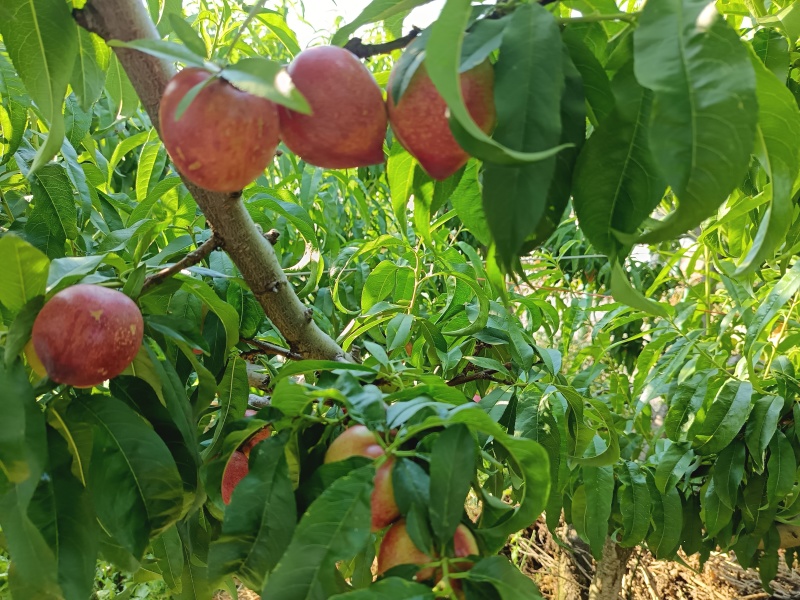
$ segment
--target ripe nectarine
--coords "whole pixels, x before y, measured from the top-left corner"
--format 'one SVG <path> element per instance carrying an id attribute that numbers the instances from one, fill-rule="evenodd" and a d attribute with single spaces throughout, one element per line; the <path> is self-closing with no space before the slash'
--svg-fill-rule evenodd
<path id="1" fill-rule="evenodd" d="M 90 387 L 117 376 L 132 362 L 141 347 L 143 336 L 143 319 L 138 307 L 127 295 L 113 289 L 87 284 L 79 284 L 67 288 L 54 295 L 44 306 L 35 319 L 32 331 L 33 347 L 50 378 L 55 382 L 80 387 Z"/>
<path id="2" fill-rule="evenodd" d="M 47 373 L 33 346 L 33 342 L 31 338 L 24 347 L 24 353 L 30 367 L 35 374 L 41 378 L 46 377 Z"/>
<path id="3" fill-rule="evenodd" d="M 352 456 L 364 456 L 370 458 L 376 458 L 384 454 L 383 448 L 379 445 L 376 434 L 363 425 L 354 425 L 349 428 L 333 441 L 325 455 L 324 463 L 328 463 L 346 459 Z M 395 500 L 392 482 L 392 470 L 395 458 L 391 457 L 376 471 L 371 499 L 372 531 L 377 531 L 392 523 L 401 515 Z"/>
<path id="4" fill-rule="evenodd" d="M 234 489 L 249 472 L 248 458 L 243 452 L 235 451 L 232 455 L 223 473 L 221 488 L 221 492 L 223 501 L 226 505 L 230 503 Z"/>
<path id="5" fill-rule="evenodd" d="M 320 46 L 307 49 L 297 55 L 287 69 L 294 84 L 307 100 L 313 113 L 306 115 L 279 106 L 281 137 L 288 148 L 308 163 L 323 168 L 352 168 L 382 163 L 384 159 L 383 144 L 387 128 L 387 114 L 381 91 L 373 76 L 351 52 L 335 46 Z"/>
<path id="6" fill-rule="evenodd" d="M 411 564 L 420 565 L 433 561 L 432 557 L 416 547 L 408 533 L 405 519 L 400 519 L 389 528 L 380 544 L 377 560 L 377 572 L 379 576 L 392 568 L 404 564 Z M 419 570 L 415 578 L 419 580 L 426 580 L 434 577 L 434 569 L 432 567 Z"/>
<path id="7" fill-rule="evenodd" d="M 195 184 L 210 191 L 229 192 L 240 190 L 261 174 L 273 158 L 279 142 L 279 126 L 276 106 L 270 101 L 237 89 L 227 81 L 217 78 L 200 91 L 177 121 L 176 111 L 180 102 L 193 87 L 212 76 L 209 72 L 196 68 L 186 68 L 173 77 L 164 91 L 159 110 L 162 140 L 178 171 Z"/>
<path id="8" fill-rule="evenodd" d="M 418 67 L 397 104 L 393 100 L 394 87 L 399 84 L 397 74 L 404 69 L 403 60 L 413 60 L 413 55 L 405 54 L 393 69 L 387 86 L 389 120 L 393 131 L 401 145 L 418 160 L 423 169 L 434 179 L 442 180 L 452 175 L 466 163 L 469 157 L 454 138 L 449 127 L 447 106 L 428 75 L 423 64 Z M 496 121 L 496 114 L 493 94 L 494 82 L 493 66 L 487 60 L 460 75 L 461 89 L 467 109 L 478 126 L 487 133 L 493 129 Z"/>

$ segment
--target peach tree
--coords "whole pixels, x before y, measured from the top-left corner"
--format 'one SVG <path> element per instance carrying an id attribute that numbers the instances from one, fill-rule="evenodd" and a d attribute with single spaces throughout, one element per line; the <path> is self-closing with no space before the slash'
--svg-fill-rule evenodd
<path id="1" fill-rule="evenodd" d="M 0 585 L 15 598 L 90 598 L 99 560 L 130 576 L 127 595 L 141 582 L 159 580 L 175 598 L 206 598 L 239 582 L 269 598 L 535 598 L 538 588 L 503 551 L 509 538 L 542 517 L 555 536 L 562 524 L 574 528 L 598 562 L 589 598 L 616 598 L 633 547 L 668 560 L 733 548 L 742 565 L 757 567 L 767 590 L 782 555 L 791 565 L 800 542 L 800 413 L 795 309 L 800 288 L 798 182 L 800 6 L 788 0 L 634 0 L 447 1 L 431 26 L 409 28 L 408 14 L 427 0 L 372 0 L 359 16 L 301 48 L 288 3 L 153 0 L 6 0 L 0 6 L 0 376 L 0 549 L 12 562 Z"/>

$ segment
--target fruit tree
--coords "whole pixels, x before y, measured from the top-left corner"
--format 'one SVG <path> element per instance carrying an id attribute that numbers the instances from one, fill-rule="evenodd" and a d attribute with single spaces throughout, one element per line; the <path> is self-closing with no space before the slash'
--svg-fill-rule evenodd
<path id="1" fill-rule="evenodd" d="M 537 585 L 519 570 L 509 539 L 541 518 L 555 537 L 587 546 L 596 563 L 586 591 L 560 573 L 561 597 L 615 598 L 634 548 L 673 561 L 732 549 L 741 565 L 756 567 L 767 590 L 782 559 L 793 565 L 800 542 L 800 336 L 798 324 L 800 225 L 800 2 L 782 0 L 440 0 L 430 22 L 412 22 L 429 0 L 377 0 L 300 43 L 315 0 L 2 0 L 0 18 L 0 558 L 11 562 L 0 589 L 19 599 L 88 599 L 101 571 L 118 573 L 115 593 L 144 595 L 154 585 L 171 597 L 204 599 L 240 583 L 272 600 L 391 598 L 537 598 Z"/>

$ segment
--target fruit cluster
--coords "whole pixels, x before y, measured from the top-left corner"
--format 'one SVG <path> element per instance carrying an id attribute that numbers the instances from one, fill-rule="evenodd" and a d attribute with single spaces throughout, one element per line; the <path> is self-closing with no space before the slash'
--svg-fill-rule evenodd
<path id="1" fill-rule="evenodd" d="M 397 566 L 405 564 L 422 565 L 433 562 L 434 558 L 416 546 L 408 532 L 405 520 L 402 516 L 395 499 L 392 476 L 395 459 L 389 456 L 376 471 L 371 499 L 371 527 L 373 532 L 378 532 L 390 526 L 383 536 L 378 553 L 377 573 L 380 575 Z M 376 433 L 361 425 L 353 425 L 347 429 L 332 442 L 324 456 L 324 463 L 328 464 L 357 456 L 377 459 L 385 456 L 385 452 Z M 270 436 L 270 430 L 266 428 L 260 430 L 241 445 L 231 456 L 223 473 L 221 489 L 223 501 L 226 505 L 230 503 L 234 489 L 248 473 L 248 457 L 254 445 Z M 467 526 L 460 524 L 455 532 L 453 540 L 453 558 L 458 559 L 476 555 L 480 553 L 475 537 Z M 424 566 L 417 574 L 417 579 L 439 581 L 442 577 L 441 570 Z M 471 565 L 469 561 L 450 561 L 450 571 L 465 570 Z M 246 416 L 253 416 L 256 411 L 248 410 Z M 458 583 L 453 581 L 450 586 L 456 589 Z"/>
<path id="2" fill-rule="evenodd" d="M 303 114 L 240 90 L 224 80 L 198 68 L 187 68 L 175 75 L 166 88 L 160 104 L 159 117 L 163 142 L 177 169 L 196 185 L 212 191 L 229 192 L 240 190 L 262 173 L 272 159 L 281 139 L 290 150 L 310 164 L 325 168 L 354 168 L 382 163 L 384 159 L 383 145 L 388 123 L 403 147 L 418 160 L 423 169 L 434 179 L 446 179 L 467 162 L 468 156 L 455 140 L 449 128 L 447 106 L 421 64 L 417 67 L 396 104 L 397 88 L 408 71 L 409 54 L 404 55 L 395 66 L 388 82 L 386 103 L 374 77 L 350 51 L 334 46 L 312 47 L 298 54 L 287 69 L 293 84 L 308 102 L 312 114 Z M 487 61 L 461 74 L 461 88 L 465 103 L 476 123 L 487 133 L 493 128 L 496 120 L 493 92 L 493 66 Z M 177 115 L 188 92 L 207 81 L 182 114 Z"/>

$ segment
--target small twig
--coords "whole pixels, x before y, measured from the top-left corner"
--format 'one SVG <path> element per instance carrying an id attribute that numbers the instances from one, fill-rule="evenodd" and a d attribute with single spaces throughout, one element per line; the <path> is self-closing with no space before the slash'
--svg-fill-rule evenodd
<path id="1" fill-rule="evenodd" d="M 295 360 L 302 360 L 303 356 L 289 349 L 267 342 L 254 339 L 240 338 L 240 342 L 248 344 L 257 348 L 257 351 L 253 351 L 252 353 L 259 354 L 266 354 L 282 356 Z M 246 352 L 243 355 L 252 354 Z"/>
<path id="2" fill-rule="evenodd" d="M 471 373 L 463 373 L 447 382 L 447 386 L 458 386 L 472 381 L 483 380 L 489 380 L 507 384 L 514 383 L 494 378 L 498 371 L 491 369 L 487 369 Z M 509 362 L 504 365 L 508 370 L 513 365 Z"/>
<path id="3" fill-rule="evenodd" d="M 190 252 L 182 259 L 170 266 L 165 268 L 146 278 L 142 288 L 142 292 L 160 283 L 183 270 L 199 263 L 208 256 L 213 251 L 221 246 L 221 241 L 216 235 L 212 233 L 211 237 L 194 250 Z"/>
<path id="4" fill-rule="evenodd" d="M 271 404 L 271 396 L 265 395 L 249 394 L 248 403 L 249 406 L 258 409 Z"/>
<path id="5" fill-rule="evenodd" d="M 247 362 L 246 367 L 249 388 L 250 387 L 264 391 L 268 391 L 270 389 L 271 377 L 269 372 L 264 372 L 264 368 L 263 366 Z M 249 402 L 252 402 L 253 398 L 249 398 Z"/>
<path id="6" fill-rule="evenodd" d="M 376 44 L 367 44 L 363 43 L 361 38 L 356 37 L 352 38 L 344 45 L 344 49 L 348 50 L 359 58 L 364 59 L 372 56 L 389 53 L 395 50 L 403 49 L 407 46 L 420 34 L 422 30 L 416 27 L 412 27 L 412 30 L 406 35 L 386 43 Z"/>

